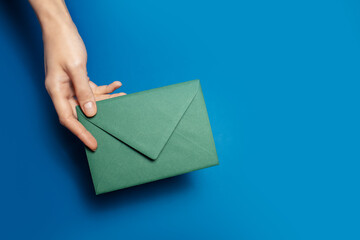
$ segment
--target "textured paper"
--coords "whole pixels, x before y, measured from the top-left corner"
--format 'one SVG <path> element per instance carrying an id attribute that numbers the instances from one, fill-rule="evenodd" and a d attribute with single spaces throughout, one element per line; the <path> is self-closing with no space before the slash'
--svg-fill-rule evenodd
<path id="1" fill-rule="evenodd" d="M 98 113 L 92 118 L 87 118 L 77 106 L 78 120 L 91 132 L 98 142 L 98 149 L 94 152 L 85 147 L 96 195 L 153 181 L 216 165 L 219 164 L 207 112 L 199 80 L 185 82 L 118 97 L 97 102 Z"/>

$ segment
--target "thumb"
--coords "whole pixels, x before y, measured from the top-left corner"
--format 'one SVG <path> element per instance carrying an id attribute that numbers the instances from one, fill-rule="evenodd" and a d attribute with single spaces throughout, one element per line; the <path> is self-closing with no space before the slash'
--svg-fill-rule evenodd
<path id="1" fill-rule="evenodd" d="M 82 110 L 87 117 L 91 117 L 95 115 L 97 111 L 95 100 L 93 93 L 89 84 L 89 79 L 87 75 L 86 69 L 82 68 L 79 68 L 71 70 L 70 69 L 69 74 L 71 79 L 75 90 L 76 97 Z"/>

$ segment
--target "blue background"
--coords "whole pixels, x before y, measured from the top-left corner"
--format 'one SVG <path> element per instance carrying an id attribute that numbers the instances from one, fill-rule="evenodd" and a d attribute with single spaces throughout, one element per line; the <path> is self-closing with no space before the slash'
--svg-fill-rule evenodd
<path id="1" fill-rule="evenodd" d="M 1 100 L 0 234 L 2 239 L 275 239 L 360 239 L 360 173 L 360 114 L 359 110 L 360 48 L 360 2 L 347 0 L 256 1 L 208 1 L 202 0 L 164 1 L 68 1 L 68 7 L 87 47 L 89 77 L 98 84 L 107 84 L 115 80 L 123 81 L 122 91 L 130 93 L 198 78 L 201 79 L 220 162 L 219 166 L 156 182 L 95 197 L 83 147 L 80 142 L 58 123 L 57 116 L 44 87 L 43 58 L 41 32 L 34 13 L 26 1 L 2 0 L 0 4 L 0 56 Z"/>

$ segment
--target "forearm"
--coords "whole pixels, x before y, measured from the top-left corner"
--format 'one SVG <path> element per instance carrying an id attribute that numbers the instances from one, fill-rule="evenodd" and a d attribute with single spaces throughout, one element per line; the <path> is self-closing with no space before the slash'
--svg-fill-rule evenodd
<path id="1" fill-rule="evenodd" d="M 28 0 L 34 10 L 39 20 L 43 33 L 44 34 L 51 32 L 53 33 L 65 26 L 73 26 L 74 25 L 72 21 L 71 17 L 65 4 L 64 0 Z"/>

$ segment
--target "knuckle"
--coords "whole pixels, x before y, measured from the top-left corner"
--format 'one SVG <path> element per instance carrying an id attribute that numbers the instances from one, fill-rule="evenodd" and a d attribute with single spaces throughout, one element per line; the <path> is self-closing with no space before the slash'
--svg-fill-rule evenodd
<path id="1" fill-rule="evenodd" d="M 86 66 L 86 62 L 82 60 L 75 60 L 68 64 L 68 68 L 71 70 L 76 71 L 82 69 L 84 69 Z"/>
<path id="2" fill-rule="evenodd" d="M 45 84 L 45 87 L 46 91 L 50 94 L 51 89 L 48 82 L 46 80 L 44 86 Z"/>
<path id="3" fill-rule="evenodd" d="M 77 92 L 77 97 L 80 101 L 85 100 L 91 100 L 93 98 L 93 94 L 91 90 L 87 89 L 78 89 Z"/>
<path id="4" fill-rule="evenodd" d="M 49 75 L 51 76 L 46 76 L 45 81 L 45 87 L 50 96 L 59 92 L 60 92 L 60 83 L 67 79 L 63 78 L 65 77 L 57 76 L 58 75 L 53 76 Z"/>
<path id="5" fill-rule="evenodd" d="M 56 96 L 59 95 L 60 91 L 58 88 L 54 87 L 52 87 L 45 85 L 45 87 L 50 97 Z"/>
<path id="6" fill-rule="evenodd" d="M 53 78 L 48 76 L 45 78 L 45 87 L 48 88 L 50 87 L 53 81 Z"/>
<path id="7" fill-rule="evenodd" d="M 69 120 L 69 118 L 67 117 L 60 116 L 59 119 L 60 124 L 64 126 L 66 126 Z"/>
<path id="8" fill-rule="evenodd" d="M 55 91 L 56 93 L 56 88 L 55 88 L 52 80 L 48 78 L 46 78 L 45 83 L 45 88 L 49 94 L 50 96 L 54 94 Z"/>
<path id="9" fill-rule="evenodd" d="M 78 135 L 79 133 L 79 137 L 85 137 L 87 134 L 87 130 L 83 129 L 80 129 Z"/>
<path id="10" fill-rule="evenodd" d="M 108 84 L 105 88 L 105 92 L 111 92 L 115 90 L 114 87 L 115 86 L 109 85 Z"/>

